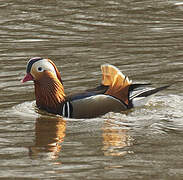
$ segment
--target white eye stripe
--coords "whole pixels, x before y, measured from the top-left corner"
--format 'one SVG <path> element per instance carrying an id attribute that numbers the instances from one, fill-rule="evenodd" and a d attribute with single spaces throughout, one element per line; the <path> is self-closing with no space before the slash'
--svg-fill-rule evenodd
<path id="1" fill-rule="evenodd" d="M 31 69 L 33 70 L 34 69 L 39 72 L 43 72 L 45 70 L 51 71 L 56 77 L 57 75 L 55 69 L 53 66 L 48 60 L 44 59 L 42 60 L 40 60 L 34 63 Z"/>

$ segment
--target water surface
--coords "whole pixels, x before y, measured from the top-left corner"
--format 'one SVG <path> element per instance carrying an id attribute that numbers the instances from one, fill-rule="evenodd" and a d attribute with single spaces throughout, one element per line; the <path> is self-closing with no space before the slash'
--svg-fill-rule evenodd
<path id="1" fill-rule="evenodd" d="M 82 1 L 78 0 L 72 1 L 33 1 L 7 0 L 1 1 L 0 22 L 0 139 L 0 177 L 4 179 L 26 178 L 39 179 L 107 179 L 182 179 L 183 175 L 182 169 L 183 151 L 183 126 L 182 117 L 183 95 L 182 91 L 183 63 L 183 26 L 182 22 L 183 2 L 172 0 L 143 1 L 133 0 Z M 106 63 L 114 64 L 135 82 L 150 82 L 155 86 L 172 84 L 171 88 L 156 94 L 145 107 L 139 108 L 123 113 L 110 113 L 94 119 L 67 119 L 42 112 L 35 108 L 34 88 L 32 83 L 21 84 L 20 80 L 24 77 L 27 60 L 35 56 L 39 56 L 52 59 L 60 70 L 65 87 L 65 91 L 69 93 L 94 87 L 100 83 L 101 79 L 100 65 Z"/>

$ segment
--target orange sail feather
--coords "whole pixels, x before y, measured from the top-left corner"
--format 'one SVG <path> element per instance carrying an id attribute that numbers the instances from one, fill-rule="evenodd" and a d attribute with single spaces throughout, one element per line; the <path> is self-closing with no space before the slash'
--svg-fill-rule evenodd
<path id="1" fill-rule="evenodd" d="M 129 101 L 128 97 L 128 93 L 129 87 L 132 83 L 133 82 L 129 80 L 128 77 L 121 73 L 115 66 L 107 64 L 101 66 L 102 74 L 102 84 L 106 86 L 109 86 L 109 88 L 105 93 L 105 94 L 110 95 L 118 99 L 119 99 L 124 102 L 128 105 Z"/>

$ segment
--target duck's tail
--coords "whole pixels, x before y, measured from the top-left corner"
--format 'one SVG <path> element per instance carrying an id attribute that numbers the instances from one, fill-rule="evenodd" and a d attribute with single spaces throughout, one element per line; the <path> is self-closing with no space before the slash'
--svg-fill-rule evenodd
<path id="1" fill-rule="evenodd" d="M 152 84 L 132 84 L 129 89 L 129 102 L 130 102 L 128 106 L 129 106 L 129 108 L 133 107 L 137 107 L 145 105 L 152 96 L 153 95 L 158 92 L 163 90 L 171 86 L 169 85 L 167 85 L 156 88 L 154 88 L 148 86 Z"/>

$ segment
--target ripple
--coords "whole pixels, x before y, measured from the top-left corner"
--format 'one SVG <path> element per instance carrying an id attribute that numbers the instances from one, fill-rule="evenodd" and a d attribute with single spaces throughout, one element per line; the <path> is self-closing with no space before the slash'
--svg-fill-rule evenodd
<path id="1" fill-rule="evenodd" d="M 30 117 L 39 117 L 39 115 L 36 111 L 35 101 L 29 101 L 31 102 L 26 102 L 13 106 L 13 113 L 14 113 L 21 116 Z"/>

